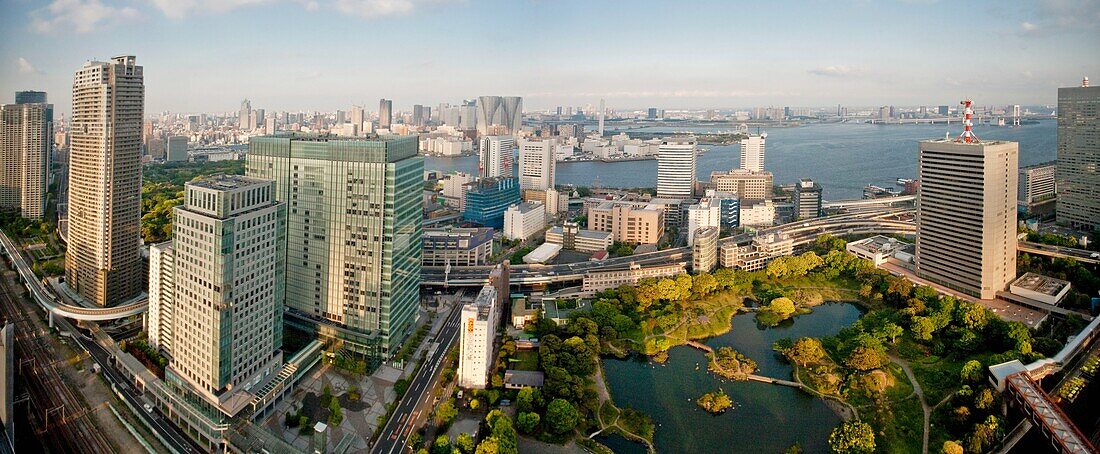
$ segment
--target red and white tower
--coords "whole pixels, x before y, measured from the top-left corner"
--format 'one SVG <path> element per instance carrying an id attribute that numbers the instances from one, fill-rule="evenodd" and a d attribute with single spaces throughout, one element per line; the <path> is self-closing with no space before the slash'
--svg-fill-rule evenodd
<path id="1" fill-rule="evenodd" d="M 979 138 L 976 136 L 972 130 L 972 124 L 971 119 L 973 112 L 971 99 L 967 99 L 960 102 L 964 107 L 964 119 L 963 123 L 964 127 L 964 132 L 954 140 L 955 142 L 976 143 L 980 142 Z"/>

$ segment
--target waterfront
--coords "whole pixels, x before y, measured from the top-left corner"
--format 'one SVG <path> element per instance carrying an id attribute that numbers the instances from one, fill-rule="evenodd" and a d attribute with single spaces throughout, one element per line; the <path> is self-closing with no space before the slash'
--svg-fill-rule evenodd
<path id="1" fill-rule="evenodd" d="M 686 346 L 670 349 L 668 362 L 661 366 L 644 359 L 621 360 L 607 359 L 603 363 L 611 393 L 618 406 L 635 408 L 650 415 L 657 425 L 655 443 L 659 452 L 692 452 L 696 453 L 727 452 L 735 445 L 739 451 L 780 452 L 797 442 L 808 452 L 826 452 L 828 434 L 840 420 L 822 401 L 793 388 L 753 382 L 723 382 L 706 371 L 707 359 L 702 351 Z M 730 346 L 758 362 L 759 375 L 788 379 L 793 369 L 773 352 L 772 345 L 777 339 L 832 335 L 859 318 L 860 312 L 854 305 L 837 303 L 815 307 L 813 313 L 798 317 L 775 328 L 760 329 L 751 313 L 732 318 L 730 332 L 707 340 L 705 344 L 713 347 Z M 723 388 L 735 402 L 735 407 L 721 416 L 712 416 L 696 406 L 694 399 L 719 387 Z M 641 446 L 614 438 L 609 441 L 618 452 L 645 452 Z"/>
<path id="2" fill-rule="evenodd" d="M 922 139 L 941 138 L 949 131 L 953 137 L 961 131 L 961 125 L 875 125 L 860 123 L 829 123 L 768 130 L 765 168 L 774 173 L 776 184 L 790 184 L 801 178 L 812 178 L 823 186 L 824 198 L 832 200 L 861 198 L 864 185 L 871 184 L 892 188 L 896 178 L 915 178 L 917 173 L 917 142 Z M 598 162 L 579 162 L 557 163 L 556 183 L 591 187 L 597 179 L 601 186 L 626 188 L 655 186 L 657 161 L 650 160 L 612 163 Z M 1054 160 L 1056 153 L 1056 123 L 1050 119 L 1016 128 L 981 125 L 975 127 L 976 134 L 984 140 L 1007 140 L 1020 142 L 1020 166 Z M 739 145 L 704 146 L 708 151 L 699 157 L 697 165 L 697 179 L 708 180 L 712 171 L 726 171 L 739 165 Z M 477 156 L 456 158 L 426 157 L 425 168 L 431 170 L 456 171 L 477 174 Z M 669 128 L 653 127 L 636 130 L 643 132 L 669 132 L 688 130 L 698 133 L 724 131 L 730 128 Z"/>

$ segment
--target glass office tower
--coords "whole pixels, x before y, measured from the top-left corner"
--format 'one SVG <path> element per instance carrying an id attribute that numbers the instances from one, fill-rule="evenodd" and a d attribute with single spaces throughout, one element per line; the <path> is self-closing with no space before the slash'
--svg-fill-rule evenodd
<path id="1" fill-rule="evenodd" d="M 421 262 L 423 159 L 417 155 L 417 137 L 375 136 L 359 138 L 289 134 L 251 138 L 246 166 L 247 176 L 276 180 L 276 198 L 288 204 L 286 299 L 288 324 L 316 332 L 320 337 L 338 342 L 340 347 L 362 355 L 374 366 L 397 351 L 412 331 L 418 307 Z"/>

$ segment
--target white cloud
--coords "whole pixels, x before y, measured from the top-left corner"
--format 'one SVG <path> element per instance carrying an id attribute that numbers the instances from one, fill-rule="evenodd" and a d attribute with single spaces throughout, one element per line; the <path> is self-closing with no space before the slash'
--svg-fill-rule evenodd
<path id="1" fill-rule="evenodd" d="M 41 33 L 48 33 L 58 30 L 72 30 L 78 33 L 88 33 L 103 25 L 111 25 L 121 22 L 138 19 L 141 15 L 136 9 L 126 6 L 114 6 L 105 4 L 99 0 L 54 0 L 50 5 L 31 12 L 31 24 L 33 29 Z"/>
<path id="2" fill-rule="evenodd" d="M 422 5 L 429 4 L 442 3 L 444 0 L 334 0 L 333 5 L 337 11 L 346 14 L 354 15 L 366 18 L 372 18 L 385 16 L 409 14 Z"/>
<path id="3" fill-rule="evenodd" d="M 18 57 L 18 69 L 21 74 L 40 74 L 41 72 L 35 67 L 26 59 L 23 57 Z"/>
<path id="4" fill-rule="evenodd" d="M 155 8 L 159 10 L 167 17 L 178 19 L 194 14 L 223 13 L 237 8 L 262 4 L 271 2 L 274 0 L 149 0 Z"/>
<path id="5" fill-rule="evenodd" d="M 807 72 L 813 75 L 829 77 L 842 77 L 855 76 L 861 74 L 858 69 L 843 65 L 831 65 L 812 69 Z"/>

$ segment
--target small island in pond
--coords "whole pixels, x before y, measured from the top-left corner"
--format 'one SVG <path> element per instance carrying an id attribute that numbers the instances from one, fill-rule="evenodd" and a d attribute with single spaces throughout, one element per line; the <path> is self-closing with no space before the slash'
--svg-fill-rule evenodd
<path id="1" fill-rule="evenodd" d="M 696 401 L 697 405 L 709 413 L 716 415 L 724 413 L 727 410 L 732 407 L 732 401 L 728 395 L 721 389 L 716 391 L 707 393 L 702 396 Z"/>
<path id="2" fill-rule="evenodd" d="M 721 347 L 714 351 L 710 362 L 708 365 L 708 370 L 722 378 L 733 380 L 747 380 L 749 375 L 755 372 L 757 368 L 756 362 L 737 351 L 729 347 Z"/>

